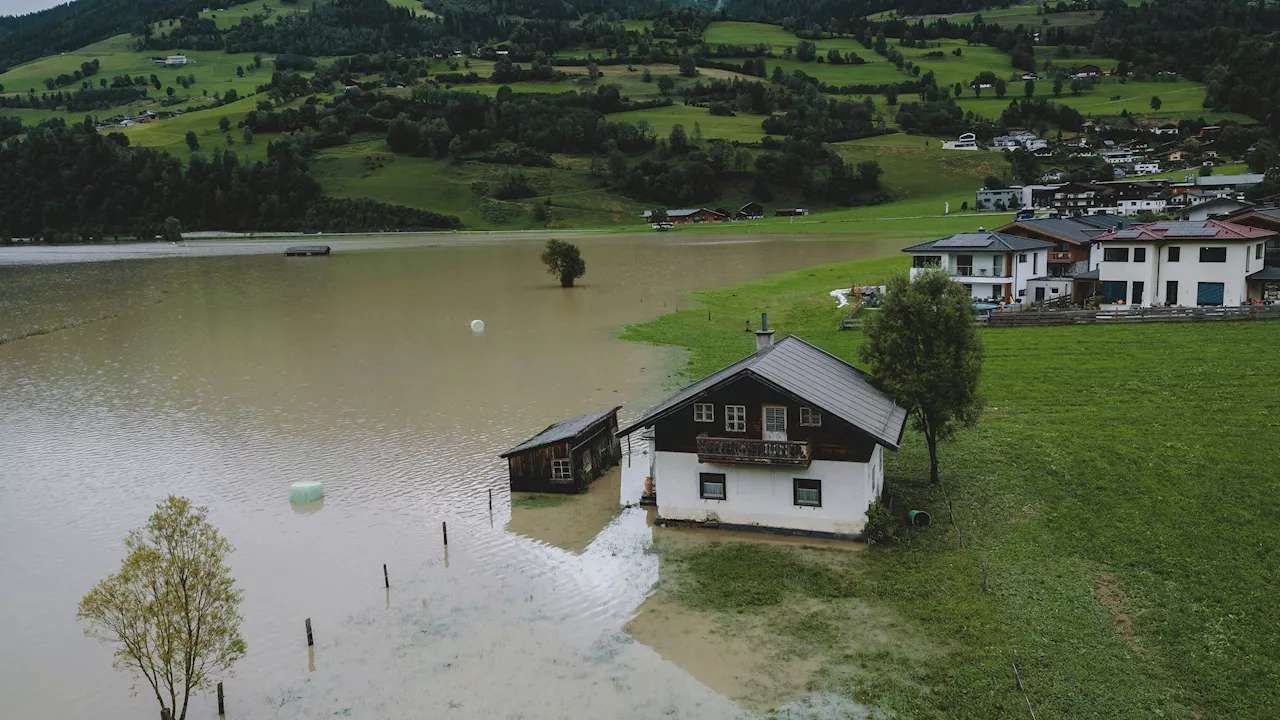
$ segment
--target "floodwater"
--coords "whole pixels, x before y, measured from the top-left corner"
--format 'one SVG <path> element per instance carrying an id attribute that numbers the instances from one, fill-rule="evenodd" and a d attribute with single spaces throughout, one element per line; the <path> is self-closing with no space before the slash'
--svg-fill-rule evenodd
<path id="1" fill-rule="evenodd" d="M 791 268 L 891 253 L 902 243 L 692 240 L 650 236 L 581 239 L 589 271 L 577 289 L 562 290 L 539 264 L 540 243 L 529 241 L 378 250 L 344 248 L 327 258 L 285 258 L 272 254 L 0 267 L 0 718 L 145 717 L 157 711 L 155 700 L 111 668 L 110 649 L 84 637 L 74 611 L 83 592 L 118 567 L 124 537 L 170 492 L 210 507 L 212 520 L 235 546 L 232 570 L 245 595 L 243 632 L 250 651 L 226 682 L 228 718 L 406 717 L 587 718 L 741 717 L 743 709 L 623 630 L 657 580 L 657 557 L 646 551 L 654 532 L 641 508 L 622 509 L 579 553 L 506 528 L 512 514 L 500 452 L 557 419 L 619 403 L 630 416 L 660 397 L 674 354 L 614 339 L 617 329 L 675 308 L 683 291 L 735 282 Z M 325 482 L 323 506 L 290 507 L 287 486 L 298 479 Z M 216 716 L 213 697 L 195 699 L 191 717 Z M 309 656 L 303 629 L 312 620 L 317 647 Z M 467 325 L 477 317 L 487 324 L 481 335 Z M 391 590 L 383 589 L 382 563 L 389 567 Z"/>

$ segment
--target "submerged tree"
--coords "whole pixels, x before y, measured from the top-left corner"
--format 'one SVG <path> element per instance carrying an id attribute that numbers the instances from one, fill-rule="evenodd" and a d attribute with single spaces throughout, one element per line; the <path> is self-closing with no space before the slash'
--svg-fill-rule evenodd
<path id="1" fill-rule="evenodd" d="M 80 602 L 78 616 L 89 623 L 86 635 L 116 646 L 114 666 L 146 680 L 163 711 L 168 710 L 175 720 L 185 720 L 190 697 L 212 685 L 216 677 L 228 676 L 234 663 L 244 655 L 246 647 L 239 631 L 241 591 L 236 588 L 226 561 L 233 548 L 207 520 L 207 508 L 193 507 L 187 499 L 171 496 L 159 506 L 143 528 L 131 531 L 125 540 L 126 554 L 119 572 L 101 581 Z"/>
<path id="2" fill-rule="evenodd" d="M 578 247 L 574 244 L 556 239 L 549 239 L 541 258 L 550 273 L 558 277 L 562 287 L 573 287 L 575 280 L 585 274 L 586 266 Z"/>
<path id="3" fill-rule="evenodd" d="M 971 298 L 963 286 L 954 282 L 941 270 L 920 272 L 913 280 L 900 275 L 890 281 L 880 310 L 870 317 L 864 327 L 866 341 L 861 349 L 862 359 L 869 363 L 872 375 L 912 417 L 914 427 L 924 435 L 929 450 L 931 482 L 939 481 L 937 442 L 950 438 L 959 427 L 975 424 L 982 408 L 978 389 L 982 366 L 983 347 L 974 329 Z"/>
<path id="4" fill-rule="evenodd" d="M 181 222 L 178 218 L 170 216 L 164 220 L 162 228 L 162 237 L 164 241 L 171 242 L 179 242 L 183 239 L 182 235 L 183 229 Z"/>

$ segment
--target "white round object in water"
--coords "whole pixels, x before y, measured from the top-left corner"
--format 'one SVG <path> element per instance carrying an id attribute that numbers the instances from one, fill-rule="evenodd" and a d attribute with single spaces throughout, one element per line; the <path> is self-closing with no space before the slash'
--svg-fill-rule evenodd
<path id="1" fill-rule="evenodd" d="M 311 502 L 322 499 L 324 494 L 323 485 L 320 481 L 300 481 L 292 484 L 290 488 L 290 499 L 291 503 L 304 503 Z"/>
<path id="2" fill-rule="evenodd" d="M 474 319 L 476 320 L 471 321 L 470 326 L 473 332 L 479 333 L 484 331 L 485 325 L 483 321 L 478 319 Z"/>

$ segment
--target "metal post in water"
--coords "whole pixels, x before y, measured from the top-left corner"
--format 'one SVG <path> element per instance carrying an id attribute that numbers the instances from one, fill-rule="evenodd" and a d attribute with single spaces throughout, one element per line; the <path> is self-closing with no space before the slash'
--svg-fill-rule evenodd
<path id="1" fill-rule="evenodd" d="M 489 509 L 492 513 L 493 507 L 493 499 L 492 490 L 491 487 L 488 491 Z"/>
<path id="2" fill-rule="evenodd" d="M 384 582 L 385 588 L 389 589 L 389 578 L 387 566 L 384 562 L 383 566 L 384 574 Z"/>
<path id="3" fill-rule="evenodd" d="M 447 548 L 448 543 L 447 526 L 447 522 L 442 522 L 442 531 L 444 544 Z"/>
<path id="4" fill-rule="evenodd" d="M 218 712 L 219 716 L 225 715 L 225 713 L 223 683 L 220 681 L 217 685 L 217 694 Z"/>
<path id="5" fill-rule="evenodd" d="M 307 643 L 309 647 L 315 646 L 314 645 L 312 630 L 311 619 L 307 618 L 305 621 L 306 634 L 307 638 Z"/>

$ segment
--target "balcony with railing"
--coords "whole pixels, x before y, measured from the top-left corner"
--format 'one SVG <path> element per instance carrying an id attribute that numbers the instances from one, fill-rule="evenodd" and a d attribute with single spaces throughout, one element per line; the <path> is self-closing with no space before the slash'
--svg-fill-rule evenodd
<path id="1" fill-rule="evenodd" d="M 993 268 L 966 266 L 956 266 L 950 269 L 951 277 L 981 278 L 1006 279 L 1010 277 L 1003 269 L 998 270 Z"/>
<path id="2" fill-rule="evenodd" d="M 807 467 L 811 462 L 809 442 L 805 441 L 781 441 L 738 438 L 722 438 L 699 435 L 697 439 L 697 451 L 700 462 L 718 464 L 761 465 L 781 465 Z"/>
<path id="3" fill-rule="evenodd" d="M 1048 258 L 1049 262 L 1072 262 L 1073 260 L 1072 253 L 1068 251 L 1050 251 L 1048 254 Z"/>

